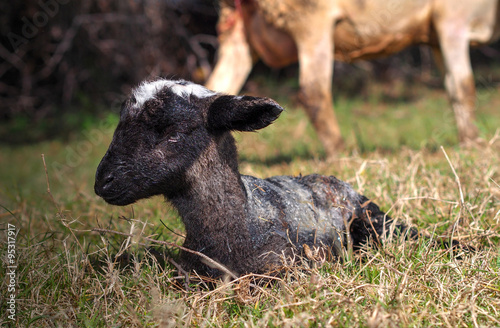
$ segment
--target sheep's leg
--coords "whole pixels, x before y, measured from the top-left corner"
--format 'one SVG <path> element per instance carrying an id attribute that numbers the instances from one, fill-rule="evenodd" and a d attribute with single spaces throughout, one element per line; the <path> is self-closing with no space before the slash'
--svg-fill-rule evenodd
<path id="1" fill-rule="evenodd" d="M 233 26 L 219 37 L 220 43 L 217 63 L 206 84 L 207 88 L 213 90 L 230 94 L 237 94 L 240 90 L 245 82 L 253 66 L 253 61 L 250 46 L 247 41 L 245 33 L 243 20 L 237 12 L 234 11 L 226 16 L 226 20 L 233 20 Z"/>
<path id="2" fill-rule="evenodd" d="M 469 53 L 468 28 L 466 22 L 456 21 L 451 17 L 448 18 L 437 15 L 436 28 L 439 38 L 440 48 L 433 48 L 436 61 L 444 72 L 445 85 L 451 105 L 455 115 L 459 139 L 460 143 L 467 143 L 474 141 L 478 138 L 478 130 L 474 123 L 475 117 L 475 88 Z"/>
<path id="3" fill-rule="evenodd" d="M 439 45 L 437 45 L 431 47 L 432 52 L 435 64 L 439 71 L 442 76 L 444 77 L 446 73 L 443 56 L 441 51 Z"/>
<path id="4" fill-rule="evenodd" d="M 307 21 L 297 22 L 296 26 L 291 26 L 290 31 L 297 44 L 299 63 L 299 69 L 300 99 L 329 157 L 334 156 L 338 150 L 343 148 L 343 141 L 337 119 L 333 110 L 332 94 L 333 56 L 334 45 L 333 43 L 332 28 L 335 20 L 334 17 L 318 19 L 312 16 L 310 21 L 307 17 L 302 17 Z"/>

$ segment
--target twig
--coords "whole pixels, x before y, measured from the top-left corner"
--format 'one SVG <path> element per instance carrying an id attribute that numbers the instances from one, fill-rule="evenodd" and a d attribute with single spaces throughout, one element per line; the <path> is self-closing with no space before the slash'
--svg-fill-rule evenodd
<path id="1" fill-rule="evenodd" d="M 207 261 L 211 265 L 215 268 L 222 271 L 230 276 L 232 278 L 237 280 L 238 276 L 222 264 L 217 262 L 206 255 L 200 252 L 194 251 L 185 247 L 176 244 L 171 242 L 162 241 L 156 240 L 152 238 L 146 237 L 140 237 L 144 239 L 151 242 L 160 244 L 179 249 L 198 256 Z M 93 228 L 92 231 L 98 232 L 111 233 L 130 237 L 133 235 L 126 233 L 120 232 L 112 230 L 99 228 Z"/>
<path id="2" fill-rule="evenodd" d="M 455 177 L 455 180 L 458 186 L 459 191 L 460 195 L 460 216 L 462 215 L 464 209 L 466 209 L 464 197 L 461 184 L 460 179 L 456 171 L 443 146 L 440 147 L 446 158 Z M 455 233 L 460 217 L 459 218 L 454 222 L 450 240 L 451 239 L 452 241 L 454 238 Z M 453 254 L 453 247 L 450 248 L 451 257 L 456 261 L 456 260 Z M 459 265 L 457 265 L 457 269 L 463 274 L 463 273 Z M 471 215 L 473 214 L 469 212 Z"/>
<path id="3" fill-rule="evenodd" d="M 491 182 L 493 182 L 500 190 L 500 185 L 494 180 L 492 179 L 494 178 L 489 177 L 491 178 L 489 178 Z"/>
<path id="4" fill-rule="evenodd" d="M 469 207 L 465 206 L 465 202 L 463 193 L 461 185 L 460 179 L 453 166 L 443 147 L 441 145 L 441 148 L 455 176 L 455 179 L 459 188 L 461 204 L 461 211 L 464 209 L 468 210 L 467 211 L 474 220 L 475 221 L 477 220 Z"/>
<path id="5" fill-rule="evenodd" d="M 133 16 L 121 14 L 110 13 L 108 14 L 83 14 L 75 17 L 70 28 L 66 32 L 62 40 L 59 44 L 54 53 L 46 63 L 44 68 L 38 73 L 38 79 L 42 79 L 47 78 L 61 61 L 64 55 L 71 47 L 79 29 L 82 25 L 89 24 L 116 23 L 114 22 L 125 22 L 129 24 L 137 22 L 144 22 L 144 18 L 140 16 Z"/>
<path id="6" fill-rule="evenodd" d="M 251 273 L 240 277 L 233 280 L 234 281 L 230 282 L 234 284 L 246 279 L 253 277 L 256 277 L 264 279 L 268 279 L 275 280 L 283 282 L 283 279 L 277 277 L 269 276 L 270 275 L 255 274 Z M 201 297 L 202 298 L 197 298 L 193 304 L 193 305 L 197 302 L 206 298 L 213 294 L 218 292 L 222 290 L 228 286 L 230 284 L 226 283 L 225 284 L 209 292 Z M 256 287 L 259 285 L 253 284 L 251 282 L 250 286 L 252 287 Z M 289 285 L 288 287 L 285 283 L 284 286 L 290 290 Z"/>
<path id="7" fill-rule="evenodd" d="M 495 132 L 494 136 L 491 139 L 488 143 L 489 146 L 492 146 L 499 138 L 500 140 L 500 129 L 497 129 Z"/>
<path id="8" fill-rule="evenodd" d="M 60 209 L 51 192 L 50 187 L 48 172 L 47 166 L 45 160 L 44 154 L 41 154 L 41 156 L 43 163 L 45 171 L 47 188 L 47 192 L 51 198 L 52 201 L 56 207 L 59 213 L 60 213 Z"/>
<path id="9" fill-rule="evenodd" d="M 160 219 L 160 221 L 165 228 L 174 234 L 180 237 L 185 238 L 185 236 L 179 233 L 178 233 L 172 229 L 170 228 Z"/>
<path id="10" fill-rule="evenodd" d="M 451 168 L 453 173 L 455 176 L 455 180 L 457 184 L 459 189 L 460 195 L 461 206 L 464 206 L 465 202 L 460 180 L 460 179 L 454 167 L 445 150 L 443 146 L 440 147 L 446 158 Z"/>
<path id="11" fill-rule="evenodd" d="M 368 221 L 375 234 L 377 240 L 378 246 L 382 245 L 382 243 L 379 235 L 375 228 L 371 219 L 371 212 L 370 214 L 368 210 L 365 210 L 365 212 L 367 216 Z M 386 224 L 385 218 L 386 216 L 384 214 L 383 230 L 384 236 L 386 235 L 385 226 L 385 222 Z"/>
<path id="12" fill-rule="evenodd" d="M 2 213 L 0 214 L 0 218 L 7 216 L 9 216 L 9 215 L 15 218 L 16 218 L 15 214 L 22 212 L 19 209 L 15 210 L 12 211 L 7 208 L 1 204 L 0 203 L 0 208 L 2 208 L 7 211 L 6 213 Z"/>
<path id="13" fill-rule="evenodd" d="M 176 267 L 179 273 L 180 274 L 184 275 L 184 286 L 187 292 L 188 291 L 192 289 L 189 286 L 189 275 L 187 271 L 186 271 L 177 263 L 171 258 L 170 257 L 167 259 L 169 263 L 170 263 Z"/>
<path id="14" fill-rule="evenodd" d="M 429 200 L 442 202 L 454 205 L 458 205 L 459 204 L 458 202 L 434 197 L 426 196 L 415 196 L 417 197 L 412 197 L 398 198 L 396 202 L 402 201 L 417 200 Z"/>

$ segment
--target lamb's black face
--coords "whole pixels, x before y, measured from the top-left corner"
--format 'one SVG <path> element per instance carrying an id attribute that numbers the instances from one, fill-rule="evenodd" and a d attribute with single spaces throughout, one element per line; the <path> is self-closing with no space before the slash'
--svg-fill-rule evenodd
<path id="1" fill-rule="evenodd" d="M 214 93 L 200 86 L 183 81 L 160 80 L 142 84 L 122 106 L 121 117 L 108 150 L 97 169 L 95 184 L 95 192 L 109 203 L 116 205 L 127 205 L 140 199 L 170 192 L 180 188 L 184 170 L 191 165 L 208 143 L 209 137 L 204 123 L 206 120 L 201 99 L 214 96 Z"/>
<path id="2" fill-rule="evenodd" d="M 199 85 L 184 81 L 160 80 L 144 83 L 134 90 L 130 98 L 124 103 L 119 123 L 110 146 L 96 171 L 95 192 L 109 203 L 116 205 L 128 205 L 140 199 L 162 194 L 171 197 L 190 187 L 185 175 L 195 161 L 212 160 L 220 160 L 227 164 L 233 163 L 232 167 L 236 169 L 237 158 L 233 140 L 228 134 L 230 130 L 251 131 L 265 127 L 274 121 L 283 109 L 274 101 L 267 98 L 221 95 L 211 91 Z M 214 158 L 199 158 L 203 151 L 212 142 L 216 144 L 219 154 Z M 234 145 L 228 147 L 228 141 Z"/>

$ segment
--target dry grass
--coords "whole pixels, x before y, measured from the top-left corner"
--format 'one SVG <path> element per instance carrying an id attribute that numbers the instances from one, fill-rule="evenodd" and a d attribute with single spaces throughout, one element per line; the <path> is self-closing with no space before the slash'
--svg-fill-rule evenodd
<path id="1" fill-rule="evenodd" d="M 175 212 L 158 197 L 124 208 L 108 206 L 92 193 L 93 172 L 110 139 L 112 130 L 101 128 L 101 138 L 85 151 L 84 142 L 92 139 L 86 135 L 65 143 L 55 141 L 21 148 L 4 148 L 2 184 L 9 187 L 0 192 L 0 215 L 2 230 L 8 222 L 15 225 L 19 232 L 16 240 L 17 282 L 16 325 L 40 327 L 189 327 L 194 326 L 209 327 L 334 327 L 343 326 L 380 327 L 483 327 L 500 326 L 500 145 L 499 130 L 483 129 L 484 144 L 464 150 L 448 144 L 442 149 L 431 145 L 422 138 L 425 147 L 401 147 L 363 152 L 353 138 L 348 150 L 336 160 L 328 162 L 315 155 L 320 148 L 301 112 L 290 109 L 283 120 L 259 134 L 238 135 L 242 158 L 241 169 L 243 173 L 263 177 L 282 174 L 317 173 L 338 176 L 375 201 L 390 214 L 426 232 L 432 238 L 411 242 L 395 239 L 376 249 L 369 246 L 361 252 L 332 263 L 302 261 L 301 265 L 289 265 L 281 277 L 253 275 L 210 282 L 192 273 L 188 285 L 172 264 L 164 262 L 160 253 L 165 252 L 175 258 L 177 249 L 151 240 L 182 243 L 182 226 Z M 5 256 L 7 251 L 6 232 L 0 234 L 0 250 L 3 262 L 0 278 L 2 282 L 0 325 L 15 325 L 7 318 Z M 432 241 L 439 237 L 457 238 L 477 249 L 473 253 L 436 247 Z M 39 153 L 45 153 L 51 194 L 47 193 L 45 169 Z M 69 156 L 79 150 L 87 152 L 79 161 Z M 95 227 L 123 233 L 97 233 Z M 375 149 L 381 142 L 377 139 L 367 146 Z M 498 119 L 488 113 L 485 120 Z M 398 131 L 389 131 L 383 138 Z"/>

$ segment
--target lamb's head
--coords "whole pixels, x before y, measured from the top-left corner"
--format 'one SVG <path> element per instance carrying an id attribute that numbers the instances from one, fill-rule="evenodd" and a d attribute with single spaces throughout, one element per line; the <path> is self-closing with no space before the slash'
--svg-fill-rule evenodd
<path id="1" fill-rule="evenodd" d="M 119 122 L 110 145 L 96 172 L 95 192 L 109 203 L 116 205 L 128 205 L 140 199 L 160 194 L 169 195 L 177 193 L 185 184 L 185 173 L 199 158 L 210 144 L 218 141 L 232 130 L 251 131 L 265 127 L 274 121 L 283 110 L 275 101 L 265 98 L 223 95 L 209 90 L 199 85 L 190 82 L 159 79 L 152 81 L 144 82 L 136 88 L 122 106 Z M 227 154 L 235 159 L 225 159 L 236 161 L 236 154 Z"/>

